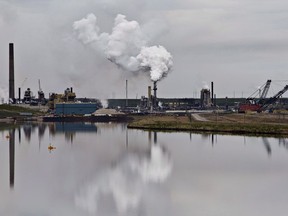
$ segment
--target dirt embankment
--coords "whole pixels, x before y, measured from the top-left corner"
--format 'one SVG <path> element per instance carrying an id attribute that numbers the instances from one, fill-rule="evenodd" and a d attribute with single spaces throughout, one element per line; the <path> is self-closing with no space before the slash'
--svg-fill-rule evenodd
<path id="1" fill-rule="evenodd" d="M 150 115 L 139 117 L 134 118 L 134 121 L 127 126 L 130 128 L 165 130 L 208 132 L 226 133 L 235 134 L 244 134 L 263 135 L 288 136 L 288 115 L 284 114 L 268 114 L 264 113 L 248 114 L 228 113 L 230 114 L 222 113 L 210 113 L 200 114 L 198 113 L 197 115 L 189 114 L 183 116 L 171 115 Z"/>

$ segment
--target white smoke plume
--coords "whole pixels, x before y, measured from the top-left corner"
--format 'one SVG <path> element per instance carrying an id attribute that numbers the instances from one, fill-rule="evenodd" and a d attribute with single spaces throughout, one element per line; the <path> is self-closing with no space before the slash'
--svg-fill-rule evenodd
<path id="1" fill-rule="evenodd" d="M 140 53 L 137 57 L 138 62 L 140 62 L 140 67 L 141 67 L 150 71 L 151 80 L 153 81 L 157 81 L 161 79 L 163 77 L 167 76 L 168 72 L 169 72 L 173 65 L 172 58 L 171 54 L 162 46 L 154 46 L 150 47 L 144 47 L 142 48 Z"/>
<path id="2" fill-rule="evenodd" d="M 128 21 L 124 15 L 118 14 L 115 19 L 113 28 L 111 34 L 105 33 L 106 32 L 100 33 L 100 29 L 97 24 L 97 17 L 93 14 L 89 14 L 84 18 L 73 23 L 73 28 L 79 40 L 85 44 L 89 44 L 104 53 L 107 58 L 112 62 L 116 64 L 125 70 L 131 72 L 149 72 L 152 81 L 158 81 L 165 77 L 172 68 L 173 65 L 172 56 L 163 46 L 154 46 L 148 47 L 147 39 L 142 31 L 138 22 L 134 21 Z"/>

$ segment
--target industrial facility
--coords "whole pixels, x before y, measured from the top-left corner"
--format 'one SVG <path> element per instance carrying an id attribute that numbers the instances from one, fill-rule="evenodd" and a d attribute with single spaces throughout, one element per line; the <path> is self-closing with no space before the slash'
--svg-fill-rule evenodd
<path id="1" fill-rule="evenodd" d="M 127 94 L 128 96 L 127 88 L 128 82 L 126 79 L 126 99 L 108 99 L 108 108 L 116 109 L 124 113 L 153 113 L 170 111 L 205 110 L 220 110 L 245 112 L 252 111 L 256 112 L 271 111 L 275 109 L 288 109 L 288 98 L 280 98 L 288 89 L 288 85 L 271 97 L 267 98 L 268 91 L 272 81 L 268 80 L 262 87 L 247 98 L 216 98 L 216 94 L 214 92 L 214 82 L 211 82 L 211 87 L 206 87 L 200 90 L 200 98 L 162 98 L 157 96 L 157 81 L 152 82 L 153 86 L 148 86 L 147 96 L 143 96 L 139 99 L 128 99 Z M 9 103 L 14 104 L 20 104 L 35 106 L 47 106 L 49 113 L 58 116 L 85 115 L 94 113 L 97 109 L 102 108 L 100 100 L 83 98 L 85 99 L 77 98 L 75 93 L 72 87 L 64 89 L 64 93 L 49 93 L 49 97 L 45 99 L 45 94 L 41 87 L 40 80 L 38 80 L 39 88 L 37 92 L 37 96 L 33 94 L 32 90 L 28 87 L 25 91 L 23 97 L 21 95 L 21 87 L 18 88 L 18 98 L 16 98 L 15 93 L 14 57 L 14 44 L 10 42 L 9 47 Z"/>

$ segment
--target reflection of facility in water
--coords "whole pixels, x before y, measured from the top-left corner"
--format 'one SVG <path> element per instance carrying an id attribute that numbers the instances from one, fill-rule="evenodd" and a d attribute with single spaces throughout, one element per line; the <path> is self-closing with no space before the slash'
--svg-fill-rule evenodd
<path id="1" fill-rule="evenodd" d="M 288 143 L 287 139 L 283 138 L 279 138 L 279 145 L 285 147 L 288 151 Z"/>
<path id="2" fill-rule="evenodd" d="M 49 127 L 50 134 L 54 135 L 64 133 L 67 140 L 73 142 L 73 139 L 76 133 L 82 133 L 80 132 L 91 133 L 97 133 L 97 127 L 96 125 L 92 123 L 78 122 L 57 122 L 53 124 L 48 125 L 50 126 Z"/>
<path id="3" fill-rule="evenodd" d="M 65 135 L 70 141 L 71 138 L 72 140 L 74 135 L 79 132 L 86 132 L 84 133 L 93 132 L 97 132 L 97 127 L 95 124 L 89 123 L 82 123 L 84 122 L 74 123 L 64 122 L 62 123 L 59 122 L 55 123 L 32 123 L 24 124 L 20 127 L 18 129 L 19 135 L 18 133 L 19 139 L 19 143 L 21 143 L 21 131 L 23 127 L 24 135 L 25 137 L 28 142 L 30 142 L 32 134 L 34 133 L 36 128 L 38 128 L 38 135 L 39 139 L 42 139 L 48 126 L 50 134 L 54 135 L 64 133 Z"/>
<path id="4" fill-rule="evenodd" d="M 114 204 L 111 204 L 116 207 L 115 211 L 122 215 L 138 215 L 142 213 L 143 209 L 143 204 L 145 200 L 149 200 L 148 196 L 155 193 L 156 188 L 155 184 L 164 183 L 169 176 L 172 170 L 172 161 L 170 155 L 170 153 L 161 146 L 157 144 L 157 133 L 154 131 L 154 144 L 151 146 L 151 132 L 148 131 L 149 141 L 147 146 L 141 146 L 129 145 L 121 159 L 116 162 L 111 162 L 112 166 L 108 167 L 93 180 L 82 188 L 75 196 L 75 201 L 76 205 L 92 214 L 106 214 L 107 209 L 101 207 L 101 201 L 110 199 L 112 197 Z M 110 207 L 108 211 L 112 211 Z M 164 208 L 163 211 L 167 211 Z"/>
<path id="5" fill-rule="evenodd" d="M 58 122 L 53 125 L 55 125 L 56 133 L 77 132 L 97 132 L 97 128 L 95 124 L 87 123 L 79 122 L 81 123 L 70 123 L 64 122 L 60 123 Z"/>
<path id="6" fill-rule="evenodd" d="M 270 156 L 272 152 L 272 150 L 269 142 L 267 138 L 265 137 L 262 138 L 263 142 L 263 143 L 267 152 L 268 156 Z"/>
<path id="7" fill-rule="evenodd" d="M 37 125 L 30 123 L 32 124 L 28 123 L 30 124 L 24 124 L 23 127 L 24 134 L 26 139 L 29 141 L 31 140 L 31 135 L 33 131 L 34 133 L 35 128 L 39 126 L 36 124 Z"/>
<path id="8" fill-rule="evenodd" d="M 151 143 L 152 137 L 152 132 L 150 129 L 148 132 L 148 142 L 150 146 L 152 142 Z M 153 133 L 153 138 L 154 144 L 157 144 L 157 133 L 155 130 Z"/>
<path id="9" fill-rule="evenodd" d="M 40 139 L 43 138 L 44 135 L 47 127 L 47 124 L 39 124 L 38 127 L 38 134 Z"/>

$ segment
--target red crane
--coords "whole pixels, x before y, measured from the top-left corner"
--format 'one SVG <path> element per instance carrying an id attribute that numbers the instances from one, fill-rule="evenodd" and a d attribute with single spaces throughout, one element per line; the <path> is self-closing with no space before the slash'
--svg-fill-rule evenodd
<path id="1" fill-rule="evenodd" d="M 265 110 L 271 105 L 275 103 L 288 89 L 288 85 L 285 86 L 285 87 L 272 97 L 268 99 L 266 99 L 267 94 L 270 87 L 271 81 L 272 80 L 267 80 L 267 82 L 263 85 L 255 92 L 249 97 L 248 98 L 247 97 L 245 102 L 239 105 L 239 107 L 238 112 L 255 111 L 260 112 Z M 257 95 L 257 94 L 260 90 L 260 94 L 259 98 L 255 98 L 257 97 L 252 95 Z"/>

